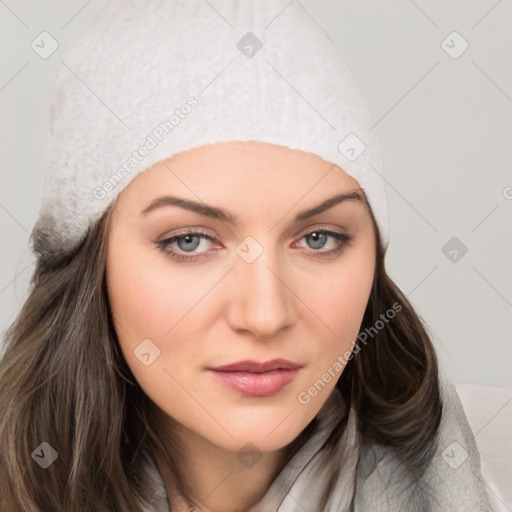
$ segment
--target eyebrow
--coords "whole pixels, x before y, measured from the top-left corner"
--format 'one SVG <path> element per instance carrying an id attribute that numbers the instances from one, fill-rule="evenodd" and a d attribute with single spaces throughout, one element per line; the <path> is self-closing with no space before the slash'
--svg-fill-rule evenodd
<path id="1" fill-rule="evenodd" d="M 237 218 L 224 209 L 198 202 L 173 196 L 166 195 L 155 198 L 148 206 L 141 211 L 141 215 L 145 216 L 150 212 L 158 208 L 168 206 L 177 206 L 186 210 L 194 212 L 206 217 L 208 217 L 223 221 L 230 224 L 236 225 L 238 221 Z M 357 201 L 364 202 L 363 198 L 356 189 L 352 192 L 342 193 L 327 199 L 318 205 L 300 212 L 295 216 L 295 222 L 310 218 L 323 212 L 341 203 L 348 201 Z"/>

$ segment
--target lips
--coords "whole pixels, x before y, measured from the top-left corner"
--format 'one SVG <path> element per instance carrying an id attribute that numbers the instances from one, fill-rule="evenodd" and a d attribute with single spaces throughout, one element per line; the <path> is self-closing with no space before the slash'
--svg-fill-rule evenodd
<path id="1" fill-rule="evenodd" d="M 261 397 L 274 395 L 280 391 L 294 380 L 302 365 L 283 359 L 276 359 L 266 362 L 260 362 L 247 360 L 207 369 L 214 379 L 234 391 L 245 396 Z"/>
<path id="2" fill-rule="evenodd" d="M 276 359 L 265 362 L 260 362 L 249 360 L 241 361 L 226 365 L 211 368 L 211 370 L 218 371 L 235 371 L 255 373 L 262 373 L 274 370 L 283 369 L 287 370 L 300 368 L 301 364 L 294 363 L 284 359 Z"/>

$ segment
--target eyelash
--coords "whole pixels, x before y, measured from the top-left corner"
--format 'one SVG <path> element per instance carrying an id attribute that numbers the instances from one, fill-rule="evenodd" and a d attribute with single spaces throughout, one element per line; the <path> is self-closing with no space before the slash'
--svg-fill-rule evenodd
<path id="1" fill-rule="evenodd" d="M 161 241 L 156 242 L 157 248 L 176 261 L 183 262 L 185 261 L 190 262 L 195 261 L 204 256 L 204 253 L 192 257 L 179 254 L 173 251 L 169 250 L 169 246 L 173 243 L 188 236 L 198 236 L 203 239 L 212 240 L 216 240 L 206 233 L 200 230 L 182 233 Z M 299 240 L 301 240 L 314 233 L 325 234 L 335 239 L 337 243 L 337 247 L 328 251 L 312 250 L 316 254 L 312 257 L 326 257 L 340 254 L 348 244 L 352 241 L 352 237 L 349 235 L 336 232 L 324 229 L 315 229 L 302 236 Z"/>

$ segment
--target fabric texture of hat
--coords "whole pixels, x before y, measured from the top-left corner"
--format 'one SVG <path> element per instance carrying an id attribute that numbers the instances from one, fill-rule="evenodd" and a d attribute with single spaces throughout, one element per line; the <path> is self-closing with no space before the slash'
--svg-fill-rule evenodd
<path id="1" fill-rule="evenodd" d="M 257 140 L 313 153 L 340 167 L 359 182 L 366 195 L 380 231 L 382 243 L 387 248 L 389 235 L 388 213 L 379 142 L 370 112 L 353 75 L 325 32 L 299 3 L 271 0 L 224 0 L 215 7 L 202 0 L 111 0 L 69 50 L 54 84 L 50 101 L 50 138 L 46 155 L 43 199 L 33 232 L 35 252 L 42 258 L 50 260 L 76 248 L 90 226 L 136 175 L 173 155 L 205 144 L 234 140 Z"/>

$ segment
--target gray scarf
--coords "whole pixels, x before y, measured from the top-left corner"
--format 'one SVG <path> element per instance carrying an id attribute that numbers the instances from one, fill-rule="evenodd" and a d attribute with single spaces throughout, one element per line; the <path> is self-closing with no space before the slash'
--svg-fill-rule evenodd
<path id="1" fill-rule="evenodd" d="M 260 502 L 247 512 L 475 512 L 492 512 L 481 473 L 479 453 L 462 405 L 452 383 L 442 377 L 441 382 L 443 410 L 438 439 L 438 447 L 432 460 L 419 482 L 411 483 L 393 451 L 388 447 L 376 444 L 368 445 L 362 443 L 358 430 L 355 410 L 351 407 L 343 434 L 330 450 L 335 450 L 338 456 L 328 458 L 324 443 L 346 412 L 345 402 L 336 387 L 317 415 L 319 421 L 315 430 L 308 440 L 279 473 Z M 156 462 L 148 451 L 141 451 L 138 462 L 147 482 L 149 508 L 146 512 L 169 512 L 168 497 Z M 322 511 L 319 507 L 321 497 L 333 475 L 337 475 L 326 505 Z M 328 460 L 336 460 L 336 467 L 330 466 Z"/>

